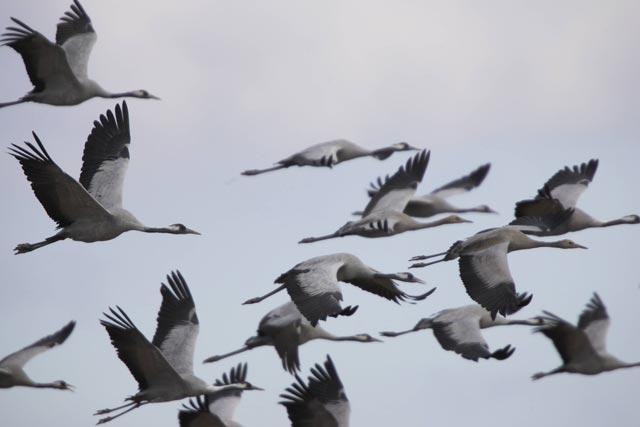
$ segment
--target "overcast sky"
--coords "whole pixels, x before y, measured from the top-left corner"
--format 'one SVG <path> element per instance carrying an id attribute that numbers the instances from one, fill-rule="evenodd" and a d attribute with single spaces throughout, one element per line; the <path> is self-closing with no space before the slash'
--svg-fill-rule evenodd
<path id="1" fill-rule="evenodd" d="M 249 363 L 249 380 L 267 391 L 246 393 L 235 418 L 246 426 L 287 426 L 285 410 L 275 402 L 293 378 L 284 372 L 274 350 L 266 347 L 214 364 L 199 364 L 205 357 L 235 349 L 253 334 L 262 315 L 289 298 L 283 293 L 250 307 L 240 302 L 272 289 L 274 278 L 305 258 L 336 252 L 351 252 L 379 271 L 404 271 L 412 255 L 444 251 L 454 241 L 510 220 L 515 201 L 530 197 L 558 168 L 599 157 L 600 169 L 579 205 L 599 219 L 609 219 L 640 212 L 639 182 L 640 134 L 640 3 L 633 1 L 321 1 L 206 1 L 166 2 L 84 0 L 98 35 L 88 73 L 109 91 L 147 89 L 163 101 L 129 100 L 132 139 L 130 168 L 125 186 L 125 206 L 147 225 L 160 226 L 181 222 L 204 233 L 201 237 L 128 233 L 111 242 L 88 244 L 66 241 L 17 257 L 11 251 L 17 243 L 39 241 L 54 233 L 54 225 L 36 200 L 16 161 L 8 155 L 0 157 L 2 189 L 0 255 L 4 283 L 0 288 L 0 358 L 75 319 L 79 325 L 65 344 L 28 364 L 31 377 L 43 381 L 63 379 L 77 386 L 77 393 L 17 388 L 0 392 L 3 426 L 91 426 L 94 410 L 116 405 L 138 388 L 97 321 L 107 307 L 119 304 L 151 339 L 160 302 L 159 285 L 169 271 L 179 267 L 192 289 L 201 323 L 195 373 L 210 382 L 241 360 Z M 491 348 L 512 344 L 517 350 L 509 360 L 470 362 L 441 349 L 429 331 L 376 344 L 311 342 L 300 350 L 305 378 L 311 365 L 332 355 L 352 403 L 352 426 L 494 425 L 502 422 L 519 426 L 562 425 L 602 426 L 614 419 L 619 426 L 633 426 L 638 420 L 637 394 L 640 370 L 623 370 L 592 377 L 560 375 L 532 382 L 529 375 L 561 365 L 550 341 L 522 326 L 484 331 Z M 299 238 L 333 231 L 367 203 L 365 188 L 376 176 L 394 172 L 409 156 L 401 152 L 382 162 L 363 158 L 331 169 L 292 169 L 252 178 L 239 176 L 243 169 L 267 166 L 312 143 L 343 137 L 373 149 L 403 140 L 432 150 L 431 162 L 418 192 L 427 192 L 489 161 L 493 169 L 480 189 L 454 200 L 462 207 L 488 203 L 501 215 L 468 215 L 475 223 L 448 226 L 381 239 L 346 238 L 299 246 Z M 574 322 L 593 291 L 599 292 L 612 317 L 608 349 L 624 361 L 640 361 L 640 285 L 637 244 L 640 226 L 622 226 L 601 230 L 588 230 L 570 236 L 589 251 L 534 250 L 510 255 L 510 265 L 519 290 L 534 293 L 533 302 L 514 317 L 531 317 L 546 309 Z M 0 130 L 4 146 L 27 139 L 36 130 L 55 161 L 72 176 L 79 175 L 83 145 L 95 119 L 116 104 L 113 100 L 93 100 L 72 108 L 27 104 L 0 110 Z M 337 334 L 403 329 L 438 310 L 470 303 L 458 276 L 456 263 L 445 263 L 418 272 L 437 292 L 419 305 L 397 305 L 345 285 L 345 304 L 361 305 L 356 316 L 328 320 L 323 327 Z M 69 1 L 1 1 L 0 17 L 7 26 L 15 15 L 50 38 Z M 20 57 L 6 46 L 0 50 L 0 101 L 16 100 L 31 88 Z M 178 402 L 148 405 L 112 423 L 116 426 L 177 426 Z M 427 288 L 409 283 L 402 288 L 415 294 Z"/>

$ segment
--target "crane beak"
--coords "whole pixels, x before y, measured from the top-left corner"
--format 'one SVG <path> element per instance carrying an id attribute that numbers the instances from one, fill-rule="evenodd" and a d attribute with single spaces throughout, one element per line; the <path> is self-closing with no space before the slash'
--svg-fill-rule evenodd
<path id="1" fill-rule="evenodd" d="M 264 389 L 259 387 L 255 386 L 252 385 L 251 387 L 246 390 L 266 391 Z"/>
<path id="2" fill-rule="evenodd" d="M 423 280 L 414 276 L 413 280 L 410 282 L 414 283 L 425 284 L 427 283 Z"/>
<path id="3" fill-rule="evenodd" d="M 197 231 L 191 229 L 187 229 L 186 232 L 188 234 L 202 235 L 201 234 L 201 233 Z"/>
<path id="4" fill-rule="evenodd" d="M 158 97 L 153 95 L 149 94 L 149 99 L 161 100 L 162 99 Z"/>
<path id="5" fill-rule="evenodd" d="M 66 386 L 67 387 L 66 390 L 73 392 L 75 392 L 76 387 L 73 385 L 67 383 Z"/>
<path id="6" fill-rule="evenodd" d="M 588 249 L 588 247 L 577 244 L 576 243 L 576 247 L 579 248 L 584 249 Z"/>

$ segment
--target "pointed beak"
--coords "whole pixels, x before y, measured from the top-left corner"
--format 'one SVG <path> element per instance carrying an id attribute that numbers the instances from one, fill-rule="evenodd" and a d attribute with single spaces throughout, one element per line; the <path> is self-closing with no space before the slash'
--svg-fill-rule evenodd
<path id="1" fill-rule="evenodd" d="M 161 100 L 162 99 L 158 97 L 153 95 L 149 94 L 149 99 Z"/>
<path id="2" fill-rule="evenodd" d="M 576 243 L 576 247 L 579 248 L 584 249 L 588 249 L 588 247 L 577 244 Z"/>
<path id="3" fill-rule="evenodd" d="M 466 218 L 461 218 L 460 222 L 463 223 L 473 223 L 473 221 L 465 219 Z"/>
<path id="4" fill-rule="evenodd" d="M 187 229 L 186 233 L 189 234 L 201 235 L 201 233 L 197 231 L 191 229 Z"/>
<path id="5" fill-rule="evenodd" d="M 499 214 L 500 213 L 495 210 L 490 208 L 487 211 L 487 213 L 495 214 Z"/>
<path id="6" fill-rule="evenodd" d="M 426 282 L 425 281 L 414 276 L 414 279 L 411 281 L 414 283 L 426 284 Z"/>
<path id="7" fill-rule="evenodd" d="M 408 148 L 409 151 L 419 151 L 420 149 L 416 147 L 409 145 Z"/>
<path id="8" fill-rule="evenodd" d="M 381 342 L 381 343 L 385 341 L 372 337 L 371 340 L 373 342 Z"/>
<path id="9" fill-rule="evenodd" d="M 76 387 L 73 385 L 67 383 L 67 387 L 66 390 L 73 392 L 75 392 Z"/>
<path id="10" fill-rule="evenodd" d="M 248 390 L 265 391 L 264 389 L 259 387 L 255 386 L 252 385 Z"/>

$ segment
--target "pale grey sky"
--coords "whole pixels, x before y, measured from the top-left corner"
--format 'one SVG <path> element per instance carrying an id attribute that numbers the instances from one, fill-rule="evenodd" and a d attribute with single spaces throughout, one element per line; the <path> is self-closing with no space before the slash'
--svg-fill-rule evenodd
<path id="1" fill-rule="evenodd" d="M 151 338 L 160 301 L 159 284 L 171 269 L 181 268 L 195 297 L 201 325 L 195 373 L 211 381 L 240 361 L 249 362 L 249 380 L 268 391 L 246 393 L 236 419 L 247 426 L 286 426 L 286 415 L 277 397 L 290 382 L 273 349 L 259 349 L 217 364 L 200 365 L 202 358 L 237 348 L 253 333 L 261 316 L 288 298 L 283 294 L 250 307 L 239 303 L 272 288 L 274 278 L 303 259 L 334 252 L 350 251 L 381 271 L 404 271 L 412 255 L 439 251 L 478 230 L 509 222 L 515 200 L 529 197 L 558 168 L 599 157 L 600 166 L 593 184 L 580 201 L 580 206 L 602 220 L 640 212 L 637 188 L 640 128 L 640 51 L 640 3 L 633 1 L 460 1 L 166 2 L 84 0 L 99 36 L 88 72 L 106 88 L 116 91 L 143 88 L 161 97 L 162 102 L 131 100 L 131 163 L 125 188 L 125 206 L 150 226 L 181 222 L 203 232 L 203 237 L 126 234 L 111 242 L 88 244 L 65 241 L 22 256 L 11 255 L 16 243 L 37 241 L 52 234 L 54 227 L 33 195 L 15 159 L 0 156 L 0 179 L 5 182 L 0 220 L 4 226 L 0 247 L 4 284 L 0 289 L 0 358 L 75 319 L 79 326 L 65 345 L 31 362 L 28 367 L 31 377 L 44 380 L 64 379 L 77 386 L 77 393 L 21 389 L 0 391 L 3 425 L 14 427 L 41 425 L 76 427 L 94 423 L 93 410 L 114 405 L 135 392 L 137 386 L 97 321 L 109 305 L 121 305 L 147 336 Z M 638 420 L 637 397 L 640 370 L 619 371 L 594 377 L 556 376 L 533 383 L 529 375 L 561 364 L 549 340 L 516 327 L 485 331 L 492 349 L 511 343 L 518 349 L 509 360 L 472 363 L 440 348 L 430 332 L 389 340 L 383 344 L 311 343 L 300 349 L 304 372 L 331 353 L 351 399 L 353 426 L 495 425 L 497 419 L 522 427 L 568 425 L 601 426 L 613 419 L 621 426 L 633 426 Z M 374 148 L 402 140 L 432 150 L 431 163 L 419 191 L 426 192 L 488 161 L 494 165 L 483 187 L 454 201 L 462 206 L 488 203 L 502 215 L 473 215 L 474 224 L 455 225 L 375 240 L 352 237 L 302 246 L 295 243 L 302 237 L 332 231 L 367 202 L 364 190 L 371 179 L 396 170 L 408 157 L 400 153 L 383 162 L 365 158 L 330 169 L 292 169 L 254 178 L 239 177 L 240 170 L 267 165 L 313 143 L 340 137 Z M 509 257 L 519 290 L 533 292 L 533 302 L 518 316 L 533 316 L 545 308 L 573 322 L 594 290 L 600 293 L 612 317 L 609 344 L 611 352 L 626 361 L 639 361 L 640 284 L 637 249 L 640 227 L 625 226 L 570 235 L 589 251 L 536 250 Z M 77 177 L 84 142 L 96 117 L 116 102 L 93 100 L 71 109 L 27 104 L 0 111 L 0 131 L 5 145 L 26 140 L 35 129 L 60 167 Z M 409 327 L 432 312 L 470 302 L 458 278 L 456 263 L 446 263 L 418 272 L 437 292 L 421 304 L 399 306 L 345 285 L 345 303 L 361 305 L 356 316 L 329 320 L 324 326 L 334 333 L 371 332 Z M 0 3 L 1 26 L 14 15 L 51 38 L 69 1 L 10 1 Z M 31 88 L 20 57 L 7 47 L 0 49 L 0 100 L 13 100 Z M 113 426 L 177 426 L 177 403 L 150 405 L 113 422 Z M 402 286 L 416 292 L 417 285 Z"/>

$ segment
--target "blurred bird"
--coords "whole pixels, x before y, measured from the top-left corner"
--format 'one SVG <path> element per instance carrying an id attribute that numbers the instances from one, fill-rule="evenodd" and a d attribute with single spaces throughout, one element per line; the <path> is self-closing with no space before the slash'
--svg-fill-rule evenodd
<path id="1" fill-rule="evenodd" d="M 547 376 L 564 372 L 588 375 L 594 375 L 604 372 L 624 368 L 639 367 L 640 363 L 627 363 L 620 360 L 608 353 L 606 347 L 606 341 L 610 320 L 605 306 L 597 293 L 594 293 L 586 308 L 580 315 L 577 327 L 548 311 L 543 311 L 544 316 L 540 316 L 544 323 L 534 330 L 543 334 L 552 341 L 563 362 L 561 366 L 548 372 L 541 372 L 533 375 L 531 379 L 536 380 Z"/>
<path id="2" fill-rule="evenodd" d="M 223 355 L 212 356 L 204 360 L 205 363 L 215 362 L 234 355 L 263 346 L 274 346 L 281 360 L 283 368 L 292 374 L 300 369 L 300 362 L 298 352 L 298 347 L 312 340 L 319 339 L 332 341 L 377 342 L 381 341 L 365 333 L 348 336 L 335 336 L 319 326 L 313 326 L 300 312 L 294 302 L 290 301 L 268 312 L 262 319 L 259 324 L 256 336 L 250 337 L 242 348 Z"/>
<path id="3" fill-rule="evenodd" d="M 149 99 L 159 99 L 145 90 L 137 90 L 119 93 L 111 93 L 105 90 L 96 82 L 88 78 L 87 71 L 90 54 L 97 38 L 91 20 L 78 0 L 75 0 L 57 25 L 56 43 L 52 43 L 43 35 L 16 18 L 10 18 L 17 26 L 7 27 L 5 33 L 0 36 L 0 44 L 9 46 L 22 56 L 28 75 L 34 87 L 29 93 L 14 102 L 0 103 L 0 108 L 27 102 L 33 102 L 54 105 L 76 105 L 94 97 L 111 98 L 129 97 Z"/>
<path id="4" fill-rule="evenodd" d="M 251 388 L 234 390 L 234 389 L 221 390 L 217 392 L 199 396 L 193 399 L 189 399 L 188 404 L 183 404 L 183 408 L 179 413 L 178 419 L 181 427 L 242 427 L 240 423 L 235 422 L 233 418 L 236 408 L 240 402 L 243 391 L 248 390 L 263 390 L 260 388 L 253 386 Z M 229 375 L 225 373 L 221 379 L 216 380 L 215 385 L 221 386 L 246 383 L 247 369 L 247 363 L 240 364 L 230 370 Z"/>
<path id="5" fill-rule="evenodd" d="M 324 236 L 303 238 L 299 243 L 310 243 L 323 240 L 351 235 L 373 238 L 390 236 L 413 230 L 435 227 L 440 225 L 449 224 L 471 222 L 456 215 L 452 215 L 439 220 L 427 223 L 419 223 L 403 212 L 409 201 L 415 193 L 417 186 L 422 180 L 430 158 L 430 151 L 421 151 L 412 158 L 392 176 L 387 178 L 376 193 L 371 199 L 365 209 L 360 220 L 348 222 L 335 232 Z"/>
<path id="6" fill-rule="evenodd" d="M 53 334 L 45 337 L 26 347 L 3 358 L 0 362 L 0 388 L 10 388 L 16 386 L 20 386 L 36 388 L 49 388 L 63 390 L 72 390 L 73 386 L 61 380 L 48 383 L 42 383 L 33 381 L 26 373 L 23 369 L 24 365 L 29 362 L 32 358 L 48 350 L 65 342 L 75 327 L 75 322 L 71 321 L 61 329 Z"/>
<path id="7" fill-rule="evenodd" d="M 481 333 L 481 329 L 505 325 L 526 325 L 533 326 L 543 324 L 539 318 L 520 320 L 512 320 L 499 317 L 492 319 L 491 313 L 479 305 L 472 304 L 460 307 L 442 310 L 431 317 L 422 319 L 410 330 L 398 332 L 380 332 L 384 337 L 394 337 L 426 329 L 432 329 L 434 335 L 443 349 L 453 351 L 466 359 L 472 360 L 477 362 L 479 358 L 487 359 L 492 358 L 499 360 L 503 360 L 511 356 L 516 349 L 509 345 L 492 352 Z"/>
<path id="8" fill-rule="evenodd" d="M 275 282 L 283 285 L 263 296 L 249 299 L 242 304 L 252 304 L 257 303 L 285 289 L 304 317 L 310 322 L 312 326 L 316 326 L 319 320 L 326 320 L 327 317 L 350 316 L 356 311 L 357 307 L 350 307 L 342 308 L 340 302 L 343 298 L 338 282 L 344 282 L 352 284 L 362 289 L 397 303 L 407 300 L 412 301 L 419 301 L 424 299 L 434 292 L 435 288 L 422 295 L 409 295 L 399 289 L 394 280 L 415 283 L 425 283 L 421 280 L 408 272 L 387 274 L 381 273 L 364 264 L 361 260 L 352 254 L 344 253 L 339 253 L 316 257 L 299 263 L 290 270 L 278 277 Z"/>
<path id="9" fill-rule="evenodd" d="M 338 139 L 316 144 L 293 155 L 277 162 L 275 166 L 264 169 L 255 169 L 243 171 L 241 175 L 252 176 L 293 166 L 303 166 L 326 167 L 332 168 L 334 165 L 357 158 L 371 156 L 383 161 L 395 152 L 417 150 L 405 142 L 400 142 L 380 149 L 370 150 L 364 148 L 352 142 L 342 139 Z"/>
<path id="10" fill-rule="evenodd" d="M 572 168 L 566 167 L 555 173 L 538 192 L 534 199 L 520 201 L 516 204 L 515 213 L 516 219 L 510 223 L 516 225 L 526 223 L 530 217 L 539 217 L 546 226 L 543 230 L 524 230 L 525 233 L 543 236 L 560 235 L 569 232 L 579 231 L 588 228 L 598 228 L 624 224 L 640 224 L 640 215 L 627 215 L 621 218 L 604 222 L 594 218 L 576 206 L 578 199 L 592 181 L 597 170 L 598 164 L 598 159 L 592 159 L 587 163 L 573 166 Z"/>
<path id="11" fill-rule="evenodd" d="M 296 381 L 279 396 L 284 400 L 280 402 L 286 408 L 292 427 L 348 427 L 350 415 L 350 404 L 341 381 L 331 358 L 327 356 L 324 366 L 317 364 L 311 370 L 312 375 L 308 377 L 308 385 L 296 374 Z"/>
<path id="12" fill-rule="evenodd" d="M 130 158 L 129 154 L 130 136 L 128 108 L 125 102 L 115 106 L 115 114 L 109 110 L 97 120 L 85 144 L 82 167 L 79 182 L 67 174 L 53 161 L 34 131 L 33 135 L 38 147 L 25 141 L 27 148 L 14 144 L 9 148 L 10 154 L 18 160 L 36 196 L 51 219 L 57 223 L 60 231 L 41 242 L 18 244 L 14 250 L 16 254 L 26 253 L 61 240 L 68 239 L 85 242 L 93 242 L 114 239 L 124 232 L 133 230 L 149 233 L 192 234 L 201 234 L 180 224 L 175 224 L 161 228 L 147 227 L 122 206 L 123 185 Z"/>
<path id="13" fill-rule="evenodd" d="M 450 204 L 446 199 L 452 196 L 468 192 L 481 185 L 488 173 L 490 168 L 490 164 L 486 164 L 479 167 L 471 173 L 453 181 L 432 191 L 431 193 L 412 197 L 409 201 L 403 212 L 409 216 L 424 218 L 444 213 L 498 213 L 486 205 L 481 205 L 469 208 L 458 208 Z M 375 197 L 389 178 L 388 176 L 384 179 L 378 178 L 377 182 L 372 182 L 368 191 L 369 197 Z M 360 211 L 353 214 L 362 216 L 363 212 Z"/>

